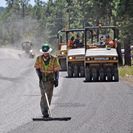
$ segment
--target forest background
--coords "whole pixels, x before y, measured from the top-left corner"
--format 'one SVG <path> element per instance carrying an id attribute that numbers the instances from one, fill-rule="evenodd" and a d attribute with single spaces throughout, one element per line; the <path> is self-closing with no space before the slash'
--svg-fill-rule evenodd
<path id="1" fill-rule="evenodd" d="M 46 3 L 41 0 L 34 0 L 35 4 L 33 5 L 30 4 L 29 0 L 5 0 L 7 5 L 8 6 L 4 8 L 0 7 L 0 46 L 12 45 L 16 47 L 20 47 L 23 41 L 32 41 L 35 47 L 39 47 L 45 42 L 51 43 L 52 47 L 56 48 L 57 44 L 57 33 L 59 30 L 73 28 L 83 28 L 87 26 L 94 26 L 99 24 L 106 25 L 113 25 L 117 26 L 120 30 L 120 39 L 123 47 L 125 40 L 130 42 L 132 45 L 133 39 L 133 1 L 131 0 L 48 0 Z"/>

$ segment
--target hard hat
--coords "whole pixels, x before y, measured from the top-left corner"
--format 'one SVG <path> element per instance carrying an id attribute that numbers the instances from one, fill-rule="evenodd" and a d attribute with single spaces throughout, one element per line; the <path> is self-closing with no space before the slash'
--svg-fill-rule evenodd
<path id="1" fill-rule="evenodd" d="M 76 33 L 78 34 L 75 36 L 80 37 L 80 33 Z"/>
<path id="2" fill-rule="evenodd" d="M 45 44 L 42 45 L 42 52 L 46 53 L 50 53 L 52 50 L 52 49 L 49 45 L 45 43 Z"/>
<path id="3" fill-rule="evenodd" d="M 74 36 L 73 37 L 72 35 L 71 40 L 74 40 Z"/>
<path id="4" fill-rule="evenodd" d="M 108 34 L 106 34 L 106 38 L 109 38 L 111 36 Z"/>

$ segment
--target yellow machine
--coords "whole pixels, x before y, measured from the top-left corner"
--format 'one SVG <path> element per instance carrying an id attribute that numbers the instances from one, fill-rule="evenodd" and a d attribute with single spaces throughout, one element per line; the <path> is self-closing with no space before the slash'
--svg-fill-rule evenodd
<path id="1" fill-rule="evenodd" d="M 66 32 L 64 31 L 59 31 L 57 35 L 58 41 L 58 49 L 57 54 L 56 54 L 59 60 L 61 66 L 61 70 L 63 71 L 66 71 L 67 68 L 66 63 L 67 50 L 66 39 Z"/>
<path id="2" fill-rule="evenodd" d="M 34 53 L 32 48 L 33 46 L 32 42 L 28 41 L 26 41 L 22 43 L 21 46 L 22 46 L 22 50 L 24 50 L 24 51 L 29 57 L 30 58 L 34 58 L 35 57 L 35 53 Z"/>

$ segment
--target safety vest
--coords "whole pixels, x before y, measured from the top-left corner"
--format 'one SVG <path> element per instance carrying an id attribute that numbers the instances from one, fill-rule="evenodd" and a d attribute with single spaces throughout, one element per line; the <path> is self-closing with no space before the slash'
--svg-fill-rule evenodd
<path id="1" fill-rule="evenodd" d="M 60 70 L 60 66 L 59 62 L 57 58 L 51 55 L 50 56 L 50 60 L 48 64 L 46 65 L 44 62 L 44 61 L 43 57 L 44 59 L 43 55 L 41 55 L 37 57 L 34 67 L 37 69 L 40 69 L 41 72 L 47 74 L 51 74 L 55 72 Z"/>
<path id="2" fill-rule="evenodd" d="M 69 48 L 73 47 L 74 41 L 70 40 L 68 40 L 68 47 L 71 47 Z"/>

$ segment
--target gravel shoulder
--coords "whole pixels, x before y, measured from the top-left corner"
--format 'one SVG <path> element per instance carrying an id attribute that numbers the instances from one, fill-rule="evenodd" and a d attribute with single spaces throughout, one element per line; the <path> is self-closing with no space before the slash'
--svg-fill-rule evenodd
<path id="1" fill-rule="evenodd" d="M 133 75 L 127 75 L 129 76 L 121 77 L 119 78 L 124 81 L 128 84 L 132 86 L 133 86 Z"/>

